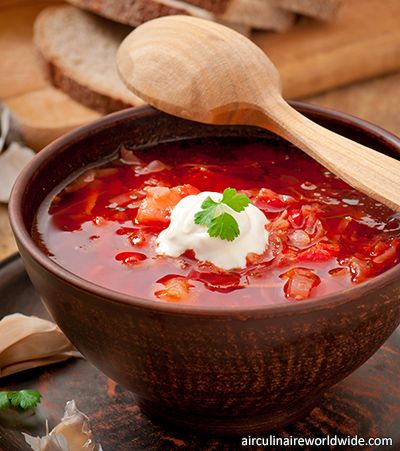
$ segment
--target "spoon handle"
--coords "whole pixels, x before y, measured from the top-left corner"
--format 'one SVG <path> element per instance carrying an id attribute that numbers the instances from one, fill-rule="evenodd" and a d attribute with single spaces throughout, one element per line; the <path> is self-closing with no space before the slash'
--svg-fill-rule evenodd
<path id="1" fill-rule="evenodd" d="M 275 106 L 272 117 L 271 110 L 265 113 L 265 123 L 255 124 L 273 131 L 295 145 L 332 172 L 356 189 L 397 211 L 400 211 L 400 161 L 369 148 L 337 134 L 315 123 L 299 113 L 284 101 Z"/>

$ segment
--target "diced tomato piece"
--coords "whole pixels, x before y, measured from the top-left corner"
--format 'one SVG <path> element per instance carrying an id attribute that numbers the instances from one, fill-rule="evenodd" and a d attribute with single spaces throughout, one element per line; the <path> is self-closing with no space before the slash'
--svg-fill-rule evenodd
<path id="1" fill-rule="evenodd" d="M 159 298 L 168 301 L 179 301 L 188 297 L 190 290 L 192 286 L 186 278 L 182 276 L 178 275 L 168 275 L 158 280 L 157 283 L 161 283 L 166 288 L 159 290 L 155 291 L 154 295 Z"/>
<path id="2" fill-rule="evenodd" d="M 318 243 L 299 253 L 297 259 L 301 262 L 309 261 L 312 262 L 324 262 L 330 260 L 332 257 L 337 256 L 340 250 L 340 246 L 337 243 L 323 242 L 322 241 Z"/>
<path id="3" fill-rule="evenodd" d="M 352 281 L 356 283 L 359 283 L 365 280 L 374 275 L 374 270 L 370 260 L 366 260 L 353 256 L 340 260 L 340 263 L 345 265 L 349 267 Z"/>
<path id="4" fill-rule="evenodd" d="M 373 263 L 381 266 L 385 266 L 392 263 L 399 257 L 400 251 L 400 239 L 395 239 L 390 242 L 384 242 L 380 241 L 374 246 L 373 255 L 376 255 L 373 259 Z"/>
<path id="5" fill-rule="evenodd" d="M 123 252 L 116 255 L 115 258 L 117 261 L 121 261 L 123 264 L 128 265 L 132 265 L 140 262 L 146 259 L 147 258 L 144 254 L 136 252 Z"/>
<path id="6" fill-rule="evenodd" d="M 297 208 L 294 208 L 290 210 L 289 216 L 288 220 L 289 218 L 290 223 L 297 227 L 301 227 L 301 226 L 303 222 L 303 217 L 301 209 Z"/>
<path id="7" fill-rule="evenodd" d="M 197 188 L 192 185 L 188 184 L 183 184 L 185 185 L 180 185 L 173 188 L 172 187 L 172 191 L 180 196 L 179 200 L 189 195 L 195 195 L 199 193 L 200 192 Z"/>
<path id="8" fill-rule="evenodd" d="M 162 187 L 149 187 L 145 188 L 146 196 L 140 204 L 136 218 L 137 222 L 141 224 L 158 225 L 165 226 L 169 224 L 171 211 L 180 200 L 189 195 L 198 194 L 199 190 L 191 185 L 187 184 L 185 185 L 177 186 L 172 188 Z"/>
<path id="9" fill-rule="evenodd" d="M 284 208 L 285 204 L 281 198 L 280 198 L 279 194 L 269 189 L 265 188 L 261 188 L 258 193 L 254 200 L 254 205 L 261 209 L 267 209 L 280 210 Z"/>
<path id="10" fill-rule="evenodd" d="M 228 293 L 238 289 L 245 288 L 240 284 L 241 280 L 240 273 L 224 271 L 218 271 L 214 266 L 214 270 L 209 272 L 192 270 L 188 275 L 188 279 L 199 281 L 203 283 L 210 291 L 215 291 L 223 293 Z"/>
<path id="11" fill-rule="evenodd" d="M 295 299 L 296 300 L 303 300 L 309 298 L 311 294 L 312 289 L 320 284 L 321 280 L 319 276 L 315 274 L 312 270 L 305 268 L 301 268 L 297 267 L 299 268 L 294 268 L 279 276 L 281 277 L 279 278 L 288 279 L 284 287 L 284 290 L 286 297 Z"/>

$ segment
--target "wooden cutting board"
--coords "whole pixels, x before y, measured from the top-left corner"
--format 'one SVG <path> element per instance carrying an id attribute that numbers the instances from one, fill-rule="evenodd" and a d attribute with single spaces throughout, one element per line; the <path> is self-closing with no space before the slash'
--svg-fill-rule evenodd
<path id="1" fill-rule="evenodd" d="M 303 18 L 289 31 L 284 34 L 257 32 L 252 35 L 256 43 L 265 50 L 280 70 L 285 96 L 289 98 L 299 98 L 356 81 L 400 69 L 400 0 L 347 0 L 335 22 L 329 23 Z M 50 88 L 44 78 L 32 41 L 32 27 L 35 17 L 42 8 L 59 1 L 55 0 L 0 0 L 0 99 L 6 99 L 20 123 L 28 143 L 37 150 L 60 134 L 95 118 L 96 114 Z M 57 114 L 49 114 L 52 110 Z"/>
<path id="2" fill-rule="evenodd" d="M 330 23 L 303 18 L 291 29 L 282 35 L 262 32 L 254 33 L 253 39 L 269 56 L 280 70 L 285 98 L 297 98 L 307 96 L 340 86 L 400 69 L 400 0 L 345 0 L 336 20 Z"/>

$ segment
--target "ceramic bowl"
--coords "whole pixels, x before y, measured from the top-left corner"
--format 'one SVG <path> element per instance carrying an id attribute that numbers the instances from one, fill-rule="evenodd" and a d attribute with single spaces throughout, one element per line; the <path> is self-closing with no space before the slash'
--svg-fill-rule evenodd
<path id="1" fill-rule="evenodd" d="M 21 255 L 32 282 L 52 316 L 69 339 L 87 359 L 107 375 L 136 394 L 143 410 L 147 414 L 180 427 L 213 434 L 253 434 L 282 426 L 301 417 L 317 402 L 323 391 L 344 378 L 367 360 L 384 342 L 400 322 L 400 265 L 366 282 L 352 288 L 314 299 L 291 304 L 228 308 L 195 306 L 134 298 L 97 286 L 65 270 L 45 255 L 31 237 L 30 232 L 37 208 L 48 193 L 75 170 L 112 154 L 122 142 L 140 145 L 193 137 L 220 136 L 264 137 L 275 143 L 278 137 L 256 128 L 242 127 L 207 126 L 176 118 L 147 107 L 112 114 L 77 130 L 59 139 L 40 152 L 23 172 L 16 183 L 10 204 L 11 222 Z M 370 147 L 398 158 L 400 154 L 400 140 L 373 125 L 349 116 L 302 103 L 293 103 L 297 109 L 320 124 Z"/>

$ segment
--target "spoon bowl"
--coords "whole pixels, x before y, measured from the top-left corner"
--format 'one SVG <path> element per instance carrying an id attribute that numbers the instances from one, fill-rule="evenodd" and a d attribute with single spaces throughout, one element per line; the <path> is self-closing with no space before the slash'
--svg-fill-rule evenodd
<path id="1" fill-rule="evenodd" d="M 170 16 L 153 20 L 140 26 L 125 38 L 118 52 L 117 63 L 121 77 L 129 89 L 152 106 L 170 114 L 202 123 L 227 125 L 232 124 L 257 126 L 270 130 L 294 144 L 335 174 L 360 191 L 400 212 L 400 162 L 321 127 L 296 111 L 282 98 L 280 78 L 276 68 L 260 48 L 247 38 L 227 27 L 207 20 L 184 16 Z"/>
<path id="2" fill-rule="evenodd" d="M 267 101 L 281 95 L 280 77 L 275 67 L 260 48 L 239 33 L 215 23 L 186 16 L 168 16 L 162 19 L 152 20 L 139 27 L 124 40 L 118 52 L 118 67 L 121 75 L 128 88 L 150 104 L 165 112 L 180 117 L 204 123 L 217 124 L 243 123 L 242 114 L 236 114 L 247 102 L 251 111 L 262 96 Z"/>

